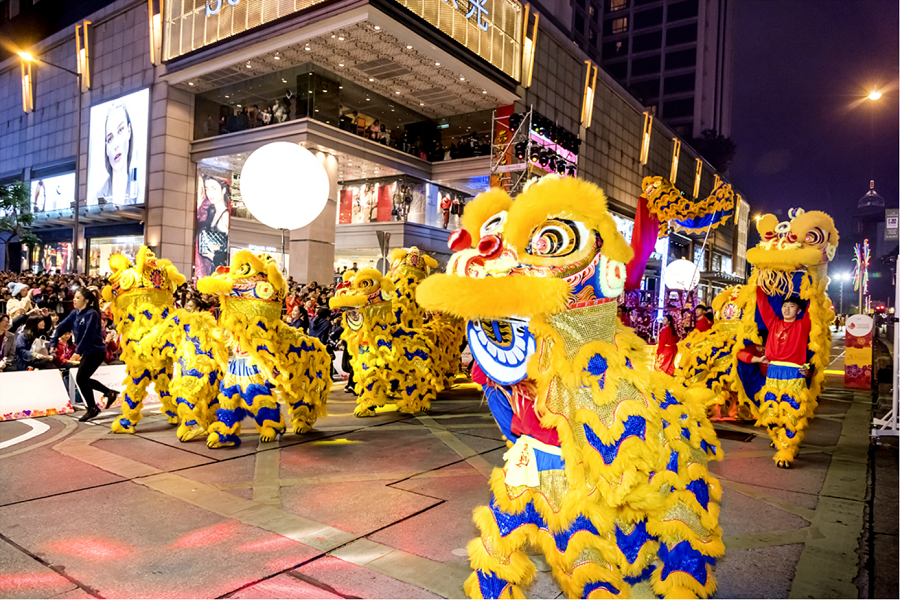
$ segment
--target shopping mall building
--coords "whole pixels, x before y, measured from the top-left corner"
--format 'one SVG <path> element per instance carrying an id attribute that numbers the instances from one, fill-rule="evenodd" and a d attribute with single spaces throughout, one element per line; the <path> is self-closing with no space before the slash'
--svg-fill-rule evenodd
<path id="1" fill-rule="evenodd" d="M 719 180 L 719 174 L 594 63 L 553 25 L 553 16 L 514 0 L 194 0 L 119 0 L 28 49 L 41 63 L 13 57 L 0 64 L 0 183 L 23 179 L 30 187 L 40 245 L 25 256 L 21 268 L 65 268 L 72 244 L 74 196 L 79 198 L 79 249 L 87 272 L 103 273 L 109 254 L 147 244 L 185 273 L 202 274 L 244 247 L 269 252 L 280 259 L 283 239 L 288 271 L 297 281 L 328 281 L 342 265 L 375 264 L 382 252 L 376 231 L 390 232 L 390 248 L 414 245 L 443 259 L 449 254 L 446 242 L 468 200 L 494 183 L 504 183 L 521 173 L 502 168 L 512 152 L 491 152 L 505 137 L 495 118 L 515 112 L 548 126 L 547 132 L 533 134 L 526 149 L 536 157 L 529 169 L 576 174 L 603 187 L 623 233 L 630 235 L 643 176 L 670 177 L 689 196 L 704 198 Z M 240 191 L 241 167 L 252 151 L 277 140 L 301 144 L 320 158 L 332 183 L 325 211 L 310 226 L 283 233 L 257 222 L 244 206 Z M 661 259 L 701 259 L 704 285 L 715 290 L 744 275 L 749 204 L 740 200 L 731 221 L 711 233 L 704 253 L 702 235 L 669 234 L 650 264 L 646 285 L 655 288 Z M 78 93 L 82 101 L 80 147 L 76 147 Z M 82 74 L 80 91 L 75 76 L 51 64 Z"/>

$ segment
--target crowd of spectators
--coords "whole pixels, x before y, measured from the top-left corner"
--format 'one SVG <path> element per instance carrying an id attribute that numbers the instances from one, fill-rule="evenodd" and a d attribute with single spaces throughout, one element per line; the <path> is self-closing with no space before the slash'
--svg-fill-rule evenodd
<path id="1" fill-rule="evenodd" d="M 44 273 L 40 274 L 0 272 L 0 372 L 20 371 L 40 369 L 60 369 L 64 371 L 79 364 L 71 334 L 60 335 L 55 347 L 49 347 L 59 323 L 74 310 L 73 299 L 78 288 L 87 288 L 99 292 L 108 282 L 105 278 Z M 328 301 L 334 294 L 335 284 L 321 285 L 315 282 L 305 285 L 297 285 L 290 277 L 288 281 L 289 290 L 283 306 L 283 318 L 285 322 L 320 340 L 333 358 L 339 346 L 342 324 L 340 311 L 328 309 Z M 190 311 L 208 311 L 219 317 L 218 297 L 200 293 L 188 282 L 176 290 L 175 301 L 177 307 Z M 101 306 L 101 329 L 107 348 L 105 364 L 120 364 L 120 341 L 107 306 Z"/>

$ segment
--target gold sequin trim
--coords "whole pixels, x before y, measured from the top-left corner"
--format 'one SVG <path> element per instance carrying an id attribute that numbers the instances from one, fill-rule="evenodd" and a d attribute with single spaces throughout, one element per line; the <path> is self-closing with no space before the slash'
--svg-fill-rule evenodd
<path id="1" fill-rule="evenodd" d="M 281 303 L 262 300 L 257 300 L 242 298 L 234 298 L 223 295 L 221 309 L 222 317 L 225 317 L 232 313 L 239 313 L 251 318 L 256 317 L 271 321 L 278 321 L 281 316 Z"/>
<path id="2" fill-rule="evenodd" d="M 574 359 L 578 352 L 585 344 L 596 341 L 612 343 L 615 335 L 617 306 L 615 302 L 607 302 L 593 306 L 569 310 L 549 317 L 548 322 L 558 333 L 563 341 L 566 359 L 570 362 Z"/>
<path id="3" fill-rule="evenodd" d="M 705 543 L 710 540 L 710 531 L 702 526 L 700 516 L 683 503 L 679 501 L 675 506 L 665 513 L 662 519 L 663 522 L 672 521 L 679 521 L 685 524 L 697 537 L 701 541 Z"/>

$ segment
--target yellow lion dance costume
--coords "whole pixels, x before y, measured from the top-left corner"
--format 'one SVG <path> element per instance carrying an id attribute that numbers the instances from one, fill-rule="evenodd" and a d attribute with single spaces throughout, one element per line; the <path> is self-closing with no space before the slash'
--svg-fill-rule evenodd
<path id="1" fill-rule="evenodd" d="M 669 377 L 652 371 L 645 354 L 645 343 L 616 319 L 616 297 L 622 292 L 631 251 L 608 212 L 602 190 L 579 179 L 547 176 L 512 200 L 501 188 L 477 197 L 463 215 L 463 229 L 450 236 L 456 251 L 448 266 L 448 274 L 431 276 L 420 285 L 416 296 L 425 309 L 446 311 L 468 320 L 468 337 L 472 352 L 486 378 L 484 389 L 490 408 L 505 436 L 514 442 L 503 469 L 495 469 L 490 482 L 492 502 L 475 510 L 474 519 L 482 535 L 467 546 L 473 572 L 464 586 L 472 598 L 519 598 L 536 571 L 522 548 L 529 542 L 541 550 L 568 597 L 707 597 L 715 591 L 714 563 L 724 551 L 718 519 L 721 488 L 707 470 L 707 460 L 722 458 L 714 432 L 704 413 L 705 394 L 673 389 Z"/>
<path id="2" fill-rule="evenodd" d="M 197 287 L 200 292 L 219 295 L 221 313 L 218 325 L 227 333 L 231 359 L 220 367 L 223 372 L 216 415 L 217 421 L 209 426 L 208 446 L 214 448 L 239 445 L 241 422 L 245 415 L 253 416 L 262 441 L 271 441 L 285 432 L 285 423 L 276 395 L 281 395 L 289 404 L 290 419 L 294 433 L 301 434 L 310 430 L 318 418 L 326 416 L 326 400 L 332 382 L 330 358 L 320 341 L 282 323 L 280 317 L 286 286 L 274 260 L 266 254 L 256 255 L 246 249 L 235 253 L 229 268 L 219 268 L 215 274 L 199 279 Z"/>
<path id="3" fill-rule="evenodd" d="M 414 246 L 408 249 L 395 249 L 391 254 L 390 276 L 396 290 L 392 301 L 397 321 L 403 328 L 422 329 L 434 344 L 436 352 L 432 358 L 433 367 L 437 376 L 442 377 L 442 388 L 448 388 L 452 382 L 452 378 L 461 371 L 461 351 L 465 334 L 465 326 L 462 320 L 447 314 L 433 314 L 431 320 L 426 320 L 425 312 L 415 300 L 415 292 L 420 282 L 433 273 L 439 265 L 432 257 L 420 253 L 419 249 Z"/>
<path id="4" fill-rule="evenodd" d="M 377 269 L 363 269 L 356 273 L 346 272 L 344 282 L 330 301 L 330 307 L 350 309 L 343 314 L 344 329 L 342 337 L 351 356 L 357 402 L 354 414 L 359 417 L 375 416 L 377 408 L 387 404 L 391 395 L 396 396 L 398 411 L 409 413 L 427 411 L 437 392 L 442 390 L 439 379 L 435 374 L 432 358 L 436 355 L 435 347 L 422 330 L 399 325 L 392 301 L 395 289 L 390 277 L 383 277 Z"/>
<path id="5" fill-rule="evenodd" d="M 708 331 L 693 330 L 679 343 L 674 376 L 678 382 L 689 388 L 700 386 L 710 389 L 714 394 L 708 407 L 711 419 L 751 419 L 752 415 L 746 405 L 738 403 L 738 393 L 735 383 L 737 372 L 734 349 L 744 307 L 738 304 L 741 286 L 732 286 L 717 295 L 711 304 L 717 318 Z"/>
<path id="6" fill-rule="evenodd" d="M 145 246 L 141 246 L 133 264 L 125 255 L 117 254 L 110 257 L 109 262 L 111 273 L 108 285 L 102 289 L 102 298 L 110 303 L 112 316 L 121 339 L 123 351 L 120 358 L 126 365 L 126 387 L 123 397 L 123 415 L 114 421 L 111 428 L 114 433 L 135 433 L 135 427 L 142 417 L 141 413 L 148 386 L 152 383 L 162 402 L 161 411 L 173 425 L 178 422 L 177 408 L 170 393 L 170 381 L 173 365 L 171 360 L 148 367 L 138 351 L 139 342 L 156 326 L 164 322 L 175 309 L 173 292 L 186 280 L 169 261 L 157 259 L 151 250 Z"/>
<path id="7" fill-rule="evenodd" d="M 740 376 L 739 399 L 750 406 L 759 426 L 766 427 L 776 451 L 774 459 L 778 467 L 789 468 L 798 453 L 805 429 L 813 416 L 824 381 L 831 348 L 831 324 L 835 317 L 827 293 L 827 264 L 836 254 L 839 237 L 831 217 L 820 211 L 805 212 L 801 209 L 790 209 L 788 221 L 779 222 L 775 215 L 767 214 L 756 222 L 762 242 L 747 252 L 747 260 L 754 267 L 748 282 L 741 290 L 737 303 L 745 306 L 735 348 L 735 362 L 745 348 L 764 346 L 762 333 L 768 332 L 765 344 L 765 362 L 769 364 L 765 378 L 761 376 L 758 363 L 738 364 Z M 783 306 L 789 300 L 800 304 L 795 321 L 782 320 Z"/>

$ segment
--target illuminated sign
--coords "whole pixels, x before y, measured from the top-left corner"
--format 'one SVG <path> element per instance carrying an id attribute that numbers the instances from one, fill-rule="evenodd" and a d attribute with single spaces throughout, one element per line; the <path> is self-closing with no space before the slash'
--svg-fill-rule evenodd
<path id="1" fill-rule="evenodd" d="M 521 78 L 524 9 L 518 0 L 395 0 L 402 6 L 517 81 Z M 320 4 L 325 0 L 197 0 L 190 2 L 164 2 L 164 60 L 170 60 L 257 27 Z"/>

